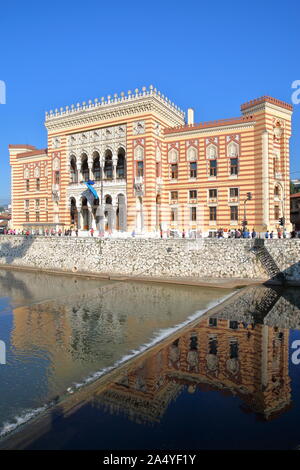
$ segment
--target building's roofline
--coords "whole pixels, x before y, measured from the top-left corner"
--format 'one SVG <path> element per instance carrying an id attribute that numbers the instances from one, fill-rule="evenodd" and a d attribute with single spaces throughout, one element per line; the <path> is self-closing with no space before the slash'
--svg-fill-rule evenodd
<path id="1" fill-rule="evenodd" d="M 290 104 L 278 99 L 274 98 L 270 96 L 263 96 L 261 97 L 242 104 L 241 107 L 241 111 L 245 111 L 245 110 L 266 102 L 282 107 L 291 111 L 293 110 L 293 106 Z"/>
<path id="2" fill-rule="evenodd" d="M 155 88 L 151 84 L 148 91 L 146 87 L 142 87 L 141 91 L 136 88 L 133 93 L 130 89 L 126 94 L 122 91 L 119 96 L 116 92 L 113 96 L 108 95 L 106 100 L 104 96 L 100 100 L 96 98 L 94 101 L 90 100 L 81 104 L 77 102 L 77 105 L 66 106 L 65 108 L 61 107 L 60 109 L 56 108 L 54 111 L 46 112 L 46 122 L 54 120 L 58 118 L 81 113 L 90 110 L 105 108 L 118 104 L 135 102 L 141 100 L 141 98 L 146 98 L 150 96 L 154 96 L 163 103 L 179 117 L 184 119 L 185 113 L 177 105 Z"/>
<path id="3" fill-rule="evenodd" d="M 291 194 L 290 197 L 291 198 L 300 198 L 300 192 L 296 192 L 298 193 Z"/>
<path id="4" fill-rule="evenodd" d="M 254 115 L 249 115 L 247 116 L 243 116 L 232 118 L 204 122 L 202 123 L 179 126 L 171 128 L 167 128 L 163 131 L 166 135 L 169 134 L 181 132 L 186 132 L 193 131 L 199 129 L 218 127 L 234 125 L 239 124 L 244 124 L 250 122 L 254 122 Z"/>
<path id="5" fill-rule="evenodd" d="M 24 148 L 30 150 L 36 150 L 36 147 L 31 145 L 23 144 L 19 144 L 13 145 L 15 144 L 9 144 L 8 147 L 9 149 L 13 149 Z"/>
<path id="6" fill-rule="evenodd" d="M 20 153 L 17 156 L 17 158 L 28 157 L 42 155 L 47 155 L 48 153 L 48 149 L 46 148 L 42 149 L 36 149 L 31 151 Z"/>

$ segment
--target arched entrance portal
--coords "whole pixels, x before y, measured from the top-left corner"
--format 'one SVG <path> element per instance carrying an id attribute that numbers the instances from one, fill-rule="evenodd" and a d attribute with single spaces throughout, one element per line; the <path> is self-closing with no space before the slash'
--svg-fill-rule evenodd
<path id="1" fill-rule="evenodd" d="M 89 212 L 88 205 L 86 197 L 82 197 L 81 213 L 82 217 L 82 229 L 85 230 L 89 230 Z"/>
<path id="2" fill-rule="evenodd" d="M 113 227 L 113 215 L 112 198 L 110 195 L 106 195 L 108 196 L 105 196 L 105 200 L 104 219 L 105 224 L 104 226 L 106 231 L 111 232 L 111 231 Z"/>
<path id="3" fill-rule="evenodd" d="M 118 203 L 116 213 L 116 229 L 120 231 L 126 231 L 127 226 L 126 217 L 126 204 L 125 197 L 123 194 L 119 194 L 118 197 Z"/>
<path id="4" fill-rule="evenodd" d="M 78 225 L 78 212 L 76 204 L 76 202 L 75 198 L 72 197 L 70 203 L 70 221 L 72 226 L 77 227 Z"/>
<path id="5" fill-rule="evenodd" d="M 99 202 L 99 197 L 98 199 L 94 198 L 92 209 L 93 219 L 93 228 L 98 228 L 96 229 L 100 230 L 100 225 L 99 227 L 100 221 L 99 206 L 100 200 Z"/>

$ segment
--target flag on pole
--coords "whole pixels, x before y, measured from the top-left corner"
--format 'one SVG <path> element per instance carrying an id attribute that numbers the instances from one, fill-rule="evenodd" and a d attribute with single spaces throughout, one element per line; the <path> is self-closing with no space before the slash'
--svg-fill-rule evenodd
<path id="1" fill-rule="evenodd" d="M 89 191 L 93 195 L 95 199 L 99 199 L 98 193 L 97 192 L 93 187 L 94 183 L 95 185 L 94 181 L 88 180 L 85 184 L 87 187 Z M 89 199 L 88 199 L 89 201 L 91 200 Z"/>

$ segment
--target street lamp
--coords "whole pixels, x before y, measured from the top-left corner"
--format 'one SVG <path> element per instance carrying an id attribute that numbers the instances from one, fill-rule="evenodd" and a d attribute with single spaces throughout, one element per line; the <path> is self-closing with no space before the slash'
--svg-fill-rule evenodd
<path id="1" fill-rule="evenodd" d="M 101 177 L 100 196 L 100 203 L 97 209 L 96 213 L 96 217 L 99 217 L 99 231 L 101 235 L 104 233 L 104 216 L 103 197 L 103 170 L 101 167 Z"/>

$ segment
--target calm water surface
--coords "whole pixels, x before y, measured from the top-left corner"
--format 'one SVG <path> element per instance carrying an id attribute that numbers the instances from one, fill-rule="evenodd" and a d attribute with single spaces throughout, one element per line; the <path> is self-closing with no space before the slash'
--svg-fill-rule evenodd
<path id="1" fill-rule="evenodd" d="M 228 290 L 142 283 L 127 283 L 93 280 L 87 280 L 70 277 L 12 271 L 0 270 L 0 340 L 6 343 L 6 365 L 0 365 L 1 400 L 0 405 L 0 436 L 4 436 L 39 413 L 61 397 L 77 391 L 81 386 L 95 379 L 127 357 L 133 355 L 171 333 L 177 325 L 185 323 L 189 319 L 194 318 L 233 292 Z"/>

